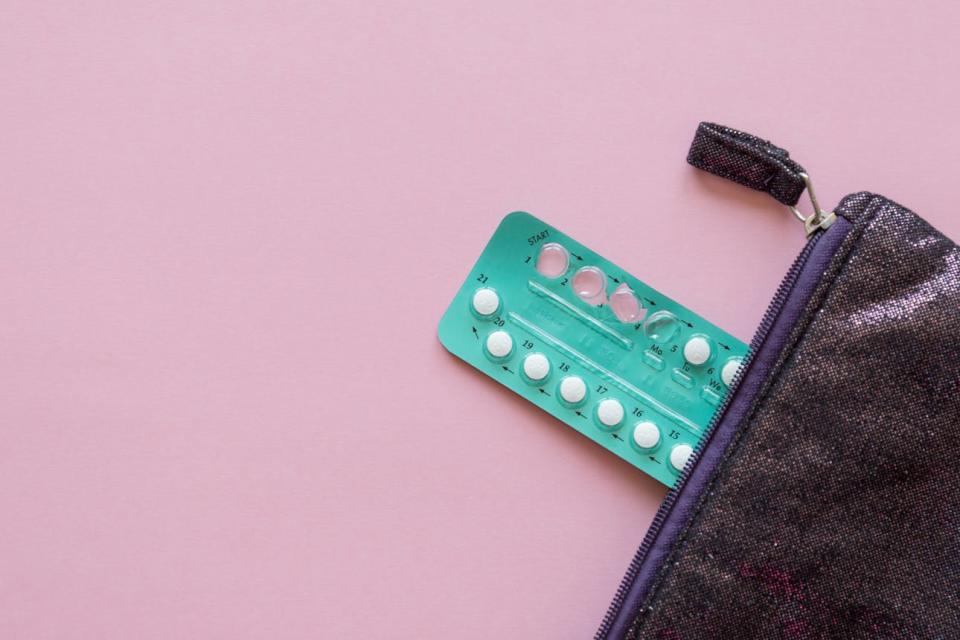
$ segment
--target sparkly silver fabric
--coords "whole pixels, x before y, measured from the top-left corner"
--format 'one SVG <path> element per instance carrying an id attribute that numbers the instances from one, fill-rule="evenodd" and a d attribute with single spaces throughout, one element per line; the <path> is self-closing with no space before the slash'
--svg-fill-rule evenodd
<path id="1" fill-rule="evenodd" d="M 960 249 L 909 211 L 881 197 L 861 193 L 846 199 L 838 211 L 856 223 L 822 280 L 715 475 L 710 488 L 672 551 L 627 638 L 668 640 L 763 638 L 767 639 L 960 639 Z"/>

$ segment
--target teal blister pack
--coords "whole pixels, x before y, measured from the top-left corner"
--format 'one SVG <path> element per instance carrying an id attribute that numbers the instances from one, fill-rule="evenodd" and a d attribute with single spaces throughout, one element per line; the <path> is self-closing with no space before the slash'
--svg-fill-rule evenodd
<path id="1" fill-rule="evenodd" d="M 506 215 L 439 323 L 439 339 L 449 351 L 664 484 L 672 486 L 703 434 L 732 382 L 747 351 L 748 346 L 529 213 L 517 212 Z"/>

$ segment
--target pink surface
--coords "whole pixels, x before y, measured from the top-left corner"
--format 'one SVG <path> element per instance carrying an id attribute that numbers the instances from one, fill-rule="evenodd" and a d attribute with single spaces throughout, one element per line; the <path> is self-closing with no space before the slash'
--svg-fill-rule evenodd
<path id="1" fill-rule="evenodd" d="M 956 3 L 820 3 L 804 6 L 732 1 L 696 8 L 665 3 L 499 3 L 227 2 L 73 3 L 5 0 L 0 15 L 0 638 L 585 638 L 592 633 L 665 490 L 445 353 L 434 336 L 438 319 L 503 213 L 524 208 L 546 219 L 746 340 L 803 238 L 796 222 L 774 201 L 687 168 L 684 154 L 698 119 L 712 119 L 774 138 L 809 168 L 828 204 L 854 189 L 878 190 L 913 207 L 950 235 L 960 237 L 953 199 L 960 153 Z"/>

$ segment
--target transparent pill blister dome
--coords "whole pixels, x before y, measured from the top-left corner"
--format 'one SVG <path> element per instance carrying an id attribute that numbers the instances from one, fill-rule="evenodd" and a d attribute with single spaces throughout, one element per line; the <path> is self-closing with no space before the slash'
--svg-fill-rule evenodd
<path id="1" fill-rule="evenodd" d="M 438 333 L 443 346 L 457 356 L 662 483 L 671 487 L 692 455 L 726 393 L 736 379 L 748 346 L 533 215 L 516 211 L 502 221 L 441 320 Z"/>

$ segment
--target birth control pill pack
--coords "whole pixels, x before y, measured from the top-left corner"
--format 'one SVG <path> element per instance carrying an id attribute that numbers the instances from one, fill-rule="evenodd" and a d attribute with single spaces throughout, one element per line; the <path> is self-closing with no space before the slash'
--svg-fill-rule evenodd
<path id="1" fill-rule="evenodd" d="M 746 354 L 748 346 L 536 217 L 522 211 L 506 215 L 438 325 L 440 341 L 449 351 L 659 481 L 671 487 L 706 430 Z"/>

